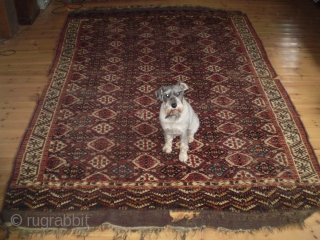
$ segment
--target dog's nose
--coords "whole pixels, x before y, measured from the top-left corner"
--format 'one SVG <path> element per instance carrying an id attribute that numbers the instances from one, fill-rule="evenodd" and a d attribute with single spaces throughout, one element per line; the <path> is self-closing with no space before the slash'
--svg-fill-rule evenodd
<path id="1" fill-rule="evenodd" d="M 172 105 L 172 108 L 176 108 L 177 106 L 177 104 L 176 103 L 172 103 L 171 107 Z"/>

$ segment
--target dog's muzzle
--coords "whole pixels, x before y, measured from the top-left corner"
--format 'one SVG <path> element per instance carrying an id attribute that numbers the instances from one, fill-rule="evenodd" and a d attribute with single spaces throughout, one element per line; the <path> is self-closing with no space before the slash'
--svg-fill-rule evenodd
<path id="1" fill-rule="evenodd" d="M 176 118 L 180 116 L 180 114 L 182 111 L 182 105 L 177 103 L 175 99 L 174 98 L 174 102 L 171 102 L 171 106 L 170 104 L 167 105 L 166 110 L 166 114 L 167 114 L 165 118 L 167 119 L 169 117 L 175 116 Z"/>

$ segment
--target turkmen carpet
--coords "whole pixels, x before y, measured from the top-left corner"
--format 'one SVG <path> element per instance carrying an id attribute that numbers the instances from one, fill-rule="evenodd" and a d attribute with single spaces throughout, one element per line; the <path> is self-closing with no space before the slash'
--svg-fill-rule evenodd
<path id="1" fill-rule="evenodd" d="M 13 173 L 7 187 L 2 215 L 2 220 L 33 231 L 59 228 L 68 231 L 73 227 L 91 229 L 101 226 L 118 226 L 124 229 L 161 229 L 167 226 L 182 229 L 197 229 L 207 227 L 236 230 L 252 230 L 267 227 L 280 227 L 290 224 L 300 224 L 319 207 L 319 166 L 302 125 L 284 89 L 279 82 L 262 46 L 246 15 L 239 12 L 218 11 L 202 8 L 167 8 L 84 11 L 71 13 L 62 32 L 51 73 L 51 79 L 44 92 L 17 154 Z M 200 117 L 200 127 L 189 150 L 189 160 L 185 163 L 178 161 L 179 139 L 175 140 L 173 154 L 167 155 L 162 152 L 164 137 L 158 118 L 160 103 L 156 100 L 155 91 L 165 85 L 174 84 L 179 81 L 186 82 L 191 88 L 184 94 Z M 195 212 L 193 218 L 172 221 L 169 211 Z"/>

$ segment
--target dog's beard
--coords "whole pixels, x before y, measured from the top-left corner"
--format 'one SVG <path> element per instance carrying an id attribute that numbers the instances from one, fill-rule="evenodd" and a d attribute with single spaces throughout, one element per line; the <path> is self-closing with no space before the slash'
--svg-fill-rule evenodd
<path id="1" fill-rule="evenodd" d="M 176 107 L 178 108 L 167 107 L 166 110 L 166 117 L 164 118 L 167 118 L 171 116 L 174 116 L 179 117 L 183 110 L 183 107 L 181 106 Z"/>

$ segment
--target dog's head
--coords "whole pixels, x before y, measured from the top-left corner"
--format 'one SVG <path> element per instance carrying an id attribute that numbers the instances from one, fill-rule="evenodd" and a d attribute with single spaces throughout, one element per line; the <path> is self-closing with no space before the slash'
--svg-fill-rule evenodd
<path id="1" fill-rule="evenodd" d="M 160 89 L 156 91 L 156 95 L 159 100 L 165 103 L 165 107 L 166 115 L 167 117 L 171 115 L 178 115 L 183 112 L 183 107 L 184 91 L 188 89 L 188 85 L 184 83 L 180 82 L 179 83 L 175 85 L 165 86 L 161 87 Z"/>

